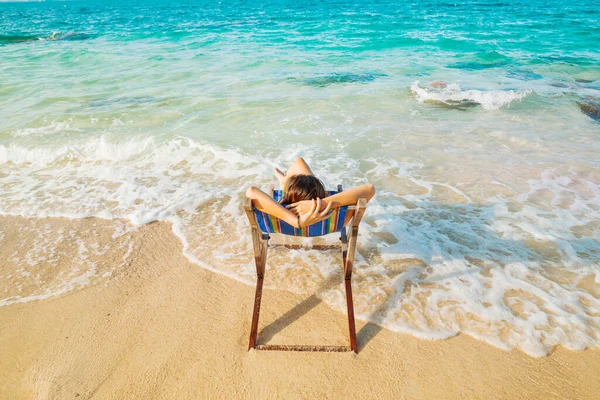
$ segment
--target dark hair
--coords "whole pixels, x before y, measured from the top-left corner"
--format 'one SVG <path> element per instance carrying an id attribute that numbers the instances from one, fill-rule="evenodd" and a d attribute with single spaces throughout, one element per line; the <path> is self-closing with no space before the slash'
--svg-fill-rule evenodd
<path id="1" fill-rule="evenodd" d="M 304 200 L 309 200 L 316 199 L 317 197 L 322 199 L 327 197 L 327 193 L 321 180 L 312 175 L 307 175 L 300 174 L 296 175 L 293 175 L 288 178 L 284 190 L 284 195 L 281 201 L 281 204 L 289 204 Z"/>

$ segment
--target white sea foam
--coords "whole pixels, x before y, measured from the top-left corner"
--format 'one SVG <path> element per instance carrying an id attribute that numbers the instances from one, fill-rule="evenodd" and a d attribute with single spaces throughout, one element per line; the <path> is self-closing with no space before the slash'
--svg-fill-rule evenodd
<path id="1" fill-rule="evenodd" d="M 43 219 L 30 219 L 21 223 L 13 235 L 8 257 L 3 260 L 0 271 L 0 278 L 4 284 L 0 288 L 0 306 L 4 306 L 49 298 L 86 286 L 93 282 L 106 281 L 117 270 L 127 263 L 131 255 L 132 243 L 129 236 L 116 240 L 105 241 L 100 238 L 111 238 L 107 233 L 114 229 L 113 224 L 98 228 L 94 222 L 91 226 L 90 236 L 85 238 L 80 237 L 81 232 L 74 229 L 58 227 Z M 112 256 L 125 252 L 121 260 L 113 260 Z M 116 226 L 120 225 L 120 221 L 115 221 Z M 111 260 L 106 262 L 96 260 Z"/>
<path id="2" fill-rule="evenodd" d="M 487 91 L 471 89 L 467 90 L 463 90 L 459 84 L 453 83 L 443 87 L 420 87 L 419 81 L 415 81 L 410 88 L 411 92 L 415 95 L 417 100 L 422 103 L 434 103 L 444 104 L 450 106 L 458 106 L 468 104 L 479 104 L 483 108 L 487 110 L 495 110 L 514 102 L 520 100 L 533 93 L 531 90 L 491 90 Z"/>
<path id="3" fill-rule="evenodd" d="M 12 134 L 13 137 L 34 136 L 43 136 L 52 134 L 56 133 L 69 132 L 81 132 L 81 129 L 71 127 L 71 121 L 53 121 L 46 125 L 35 127 L 24 128 L 15 130 Z"/>
<path id="4" fill-rule="evenodd" d="M 424 179 L 426 164 L 397 162 L 388 157 L 364 159 L 362 169 L 342 154 L 333 157 L 313 144 L 296 150 L 319 159 L 317 173 L 328 178 L 328 187 L 343 181 L 348 186 L 371 181 L 378 186 L 378 196 L 372 201 L 361 230 L 355 273 L 355 305 L 358 316 L 395 330 L 430 339 L 446 338 L 462 332 L 504 349 L 518 348 L 537 357 L 548 353 L 557 344 L 573 349 L 598 347 L 600 332 L 600 297 L 584 285 L 600 281 L 600 253 L 595 235 L 600 214 L 600 185 L 593 177 L 573 171 L 548 169 L 525 183 L 526 190 L 514 189 L 483 202 L 459 184 Z M 0 162 L 3 166 L 0 213 L 37 218 L 46 216 L 124 218 L 137 225 L 156 220 L 172 221 L 174 233 L 182 240 L 185 255 L 200 266 L 251 284 L 255 278 L 250 236 L 242 234 L 248 225 L 241 207 L 244 189 L 250 184 L 267 185 L 274 165 L 285 167 L 295 156 L 252 153 L 236 148 L 225 148 L 180 137 L 118 139 L 107 135 L 64 145 L 0 145 Z M 345 310 L 338 252 L 290 251 L 275 247 L 270 251 L 266 283 L 269 287 L 316 294 L 335 309 Z M 60 251 L 52 252 L 61 237 L 36 227 L 41 239 L 25 254 L 18 255 L 24 273 L 15 278 L 20 285 L 30 284 L 36 266 L 57 263 Z M 43 298 L 77 288 L 98 274 L 92 264 L 56 285 L 23 296 L 13 295 L 0 301 L 0 305 Z M 109 251 L 100 243 L 79 248 L 72 258 L 86 261 L 87 253 Z M 131 227 L 120 227 L 110 234 L 113 240 L 123 240 Z M 125 253 L 131 255 L 131 245 L 125 240 L 120 245 Z"/>

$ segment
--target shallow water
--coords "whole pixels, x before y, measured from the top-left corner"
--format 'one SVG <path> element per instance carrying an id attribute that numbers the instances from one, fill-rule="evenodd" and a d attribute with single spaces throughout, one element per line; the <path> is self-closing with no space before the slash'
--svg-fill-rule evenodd
<path id="1" fill-rule="evenodd" d="M 362 223 L 355 280 L 357 314 L 388 328 L 426 338 L 444 338 L 463 332 L 502 348 L 518 348 L 534 356 L 546 355 L 557 344 L 573 349 L 598 348 L 600 333 L 600 124 L 579 108 L 578 102 L 600 96 L 600 15 L 595 2 L 463 2 L 459 4 L 431 1 L 397 5 L 391 2 L 240 2 L 235 4 L 174 2 L 164 5 L 158 2 L 70 2 L 0 3 L 0 213 L 32 218 L 96 216 L 115 220 L 115 249 L 128 246 L 118 239 L 125 218 L 133 227 L 156 220 L 172 220 L 174 232 L 183 242 L 186 256 L 201 266 L 251 283 L 254 276 L 247 222 L 240 207 L 245 187 L 273 183 L 272 167 L 286 168 L 296 156 L 304 156 L 329 186 L 374 183 L 379 191 Z M 49 275 L 48 253 L 61 254 L 59 234 L 40 227 L 36 243 L 9 261 L 20 266 L 19 273 L 1 274 L 4 289 L 0 304 L 32 300 L 75 287 L 71 282 L 87 282 L 95 269 L 86 266 L 61 279 L 34 279 L 37 267 Z M 339 269 L 338 253 L 271 251 L 267 283 L 277 289 L 316 293 L 334 308 L 344 310 L 343 288 L 322 283 Z M 70 251 L 65 257 L 85 261 L 85 252 Z M 10 239 L 0 231 L 0 245 Z"/>

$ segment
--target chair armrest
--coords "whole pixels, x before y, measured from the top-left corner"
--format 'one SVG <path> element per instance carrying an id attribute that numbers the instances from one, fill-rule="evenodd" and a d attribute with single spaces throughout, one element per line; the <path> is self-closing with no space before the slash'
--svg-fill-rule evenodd
<path id="1" fill-rule="evenodd" d="M 252 202 L 250 198 L 246 198 L 243 203 L 243 206 L 246 211 L 253 211 L 253 209 Z"/>
<path id="2" fill-rule="evenodd" d="M 357 203 L 355 207 L 354 215 L 352 219 L 352 227 L 357 228 L 361 221 L 367 206 L 367 202 L 365 198 L 360 198 Z"/>

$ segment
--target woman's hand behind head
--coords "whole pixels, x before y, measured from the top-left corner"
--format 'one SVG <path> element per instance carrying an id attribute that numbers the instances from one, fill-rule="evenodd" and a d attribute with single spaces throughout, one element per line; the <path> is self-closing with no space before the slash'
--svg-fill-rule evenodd
<path id="1" fill-rule="evenodd" d="M 331 203 L 328 203 L 322 211 L 319 211 L 325 203 L 320 200 L 322 199 L 318 198 L 315 200 L 307 200 L 311 204 L 309 211 L 297 211 L 298 219 L 300 227 L 306 227 L 325 219 L 329 216 L 329 212 L 331 208 Z"/>

